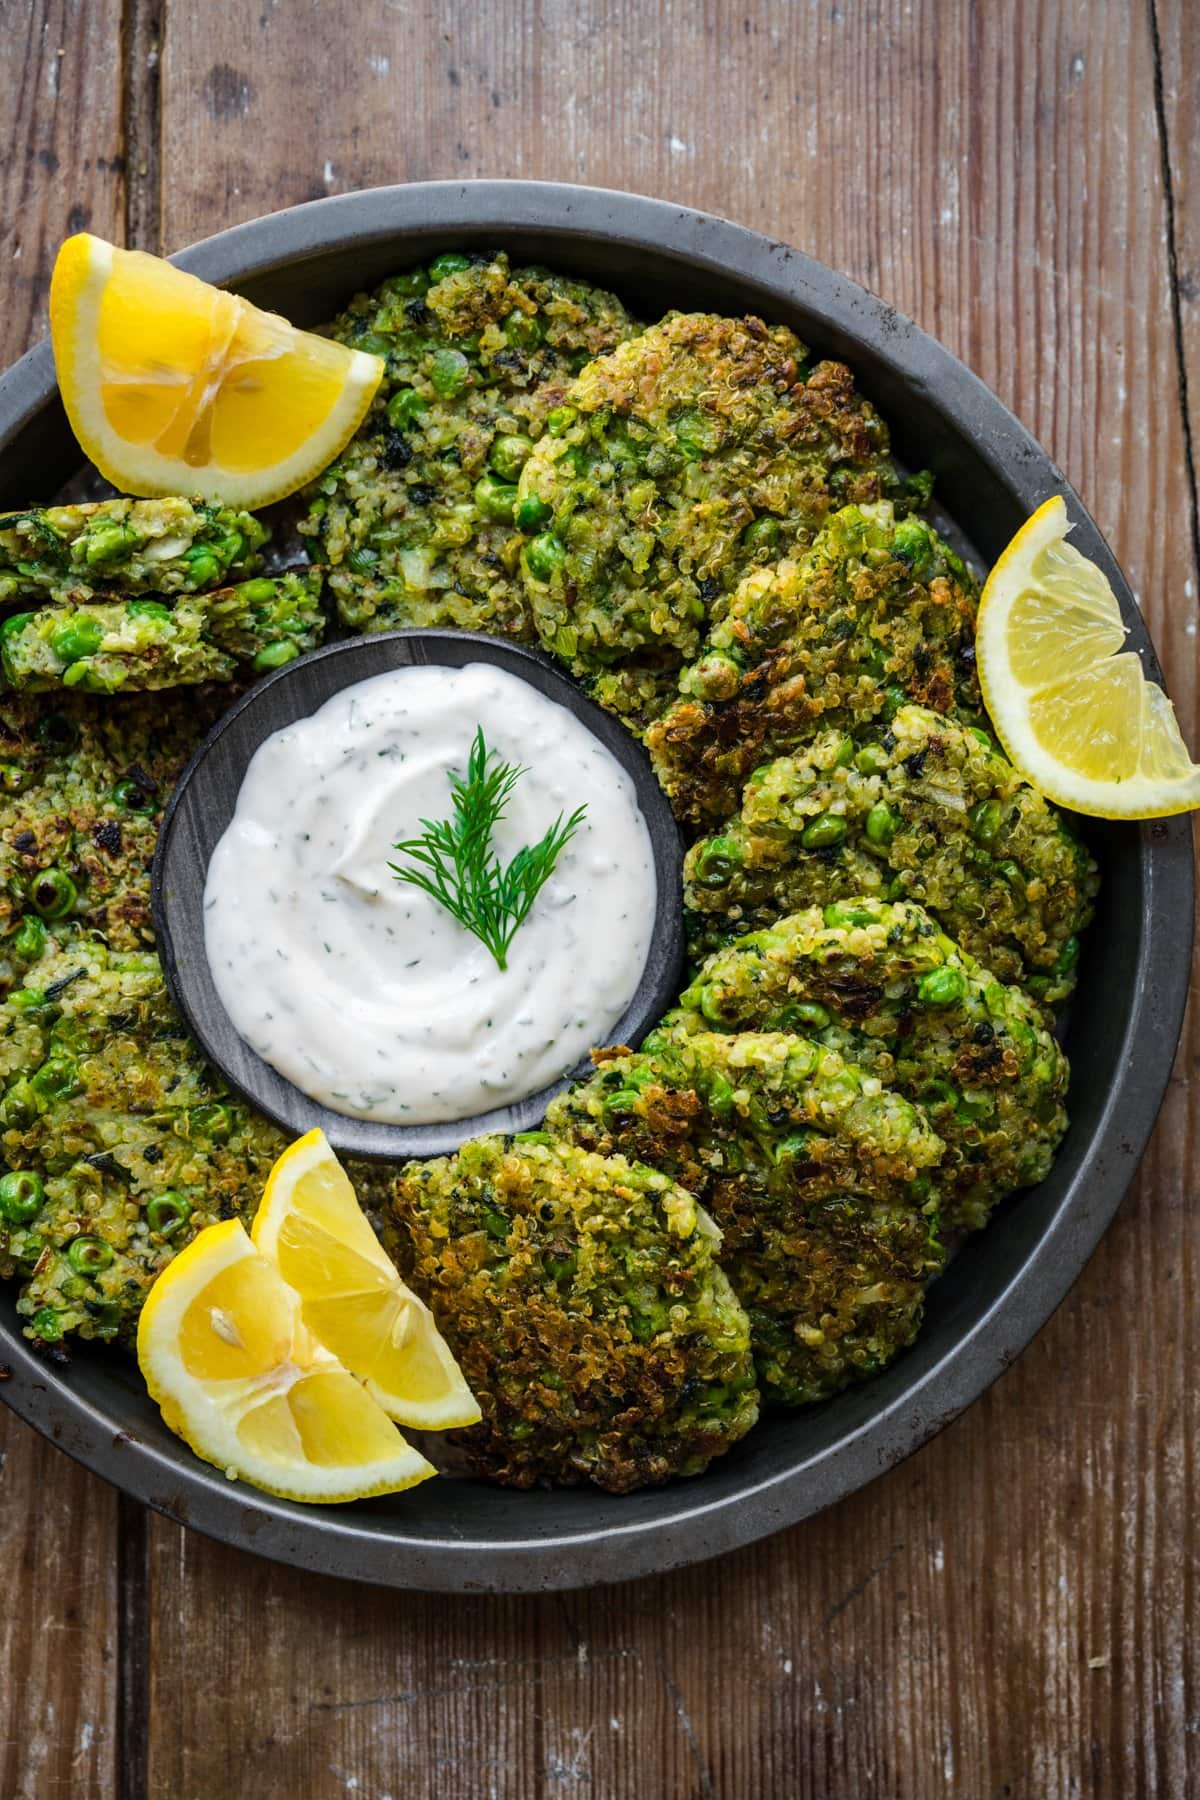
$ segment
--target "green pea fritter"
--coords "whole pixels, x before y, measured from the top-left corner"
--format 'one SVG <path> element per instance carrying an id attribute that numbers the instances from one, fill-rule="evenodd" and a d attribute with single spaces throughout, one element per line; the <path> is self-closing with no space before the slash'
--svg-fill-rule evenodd
<path id="1" fill-rule="evenodd" d="M 534 532 L 521 561 L 541 642 L 585 677 L 634 658 L 648 668 L 675 668 L 697 655 L 707 620 L 747 571 L 810 539 L 834 507 L 898 496 L 902 489 L 888 455 L 888 432 L 841 363 L 815 363 L 791 330 L 757 320 L 677 313 L 582 369 L 520 473 L 518 519 Z"/>
<path id="2" fill-rule="evenodd" d="M 767 930 L 746 934 L 707 960 L 666 1022 L 692 1032 L 795 1031 L 817 1039 L 919 1105 L 947 1147 L 937 1175 L 942 1223 L 947 1229 L 980 1229 L 1001 1197 L 1045 1178 L 1066 1129 L 1067 1061 L 1036 1003 L 1016 987 L 1003 985 L 947 937 L 921 907 L 854 898 L 792 915 Z"/>
<path id="3" fill-rule="evenodd" d="M 91 935 L 75 934 L 62 941 L 51 940 L 0 1004 L 0 1181 L 0 1277 L 24 1280 L 17 1306 L 34 1341 L 53 1346 L 66 1335 L 130 1341 L 142 1300 L 157 1273 L 199 1229 L 224 1217 L 253 1218 L 271 1164 L 287 1140 L 230 1093 L 206 1063 L 170 1004 L 157 957 L 149 951 L 115 952 Z"/>
<path id="4" fill-rule="evenodd" d="M 786 914 L 853 895 L 914 901 L 927 909 L 944 931 L 1003 982 L 1018 982 L 1046 1008 L 1062 1003 L 1073 989 L 1081 932 L 1089 920 L 1098 883 L 1095 863 L 1052 806 L 1021 778 L 981 731 L 956 724 L 917 706 L 903 706 L 877 740 L 861 743 L 838 731 L 824 732 L 803 755 L 781 758 L 760 768 L 747 784 L 740 813 L 691 848 L 685 861 L 685 903 L 692 954 L 699 959 L 745 932 L 770 927 Z"/>
<path id="5" fill-rule="evenodd" d="M 715 1258 L 717 1231 L 692 1196 L 659 1172 L 536 1137 L 520 1140 L 485 1138 L 465 1144 L 456 1156 L 408 1166 L 394 1185 L 395 1210 L 409 1240 L 404 1273 L 429 1304 L 483 1411 L 483 1423 L 455 1436 L 476 1470 L 515 1487 L 590 1481 L 614 1494 L 701 1471 L 749 1430 L 759 1410 L 747 1320 Z"/>
<path id="6" fill-rule="evenodd" d="M 941 713 L 978 714 L 981 704 L 975 670 L 973 629 L 978 589 L 967 569 L 927 522 L 915 515 L 898 520 L 890 502 L 839 509 L 804 554 L 752 572 L 743 579 L 696 660 L 679 676 L 679 700 L 649 729 L 648 742 L 655 771 L 679 818 L 693 824 L 713 823 L 737 807 L 747 777 L 759 763 L 802 747 L 824 726 L 862 727 L 907 699 Z"/>
<path id="7" fill-rule="evenodd" d="M 722 1230 L 720 1258 L 750 1319 L 756 1366 L 766 1397 L 785 1404 L 814 1402 L 883 1367 L 916 1336 L 922 1315 L 924 1284 L 943 1267 L 935 1184 L 944 1146 L 919 1107 L 884 1086 L 877 1074 L 808 1039 L 785 1033 L 705 1033 L 667 1027 L 652 1033 L 637 1053 L 600 1053 L 593 1079 L 551 1102 L 546 1130 L 606 1155 L 618 1153 L 666 1172 L 699 1196 Z"/>
<path id="8" fill-rule="evenodd" d="M 228 704 L 228 691 L 197 689 L 177 696 L 100 698 L 66 691 L 51 701 L 36 695 L 0 696 L 0 958 L 20 964 L 19 944 L 22 920 L 61 935 L 85 928 L 119 951 L 150 946 L 153 941 L 148 879 L 162 808 L 202 735 Z"/>
<path id="9" fill-rule="evenodd" d="M 267 529 L 251 514 L 218 504 L 175 497 L 132 499 L 121 497 L 102 501 L 21 510 L 0 516 L 0 601 L 49 599 L 72 602 L 119 593 L 191 594 L 217 585 L 229 575 L 252 572 L 262 562 L 258 552 L 269 536 Z"/>
<path id="10" fill-rule="evenodd" d="M 510 270 L 506 256 L 476 258 L 451 253 L 355 298 L 329 329 L 334 338 L 386 358 L 386 373 L 367 420 L 341 457 L 311 485 L 309 512 L 300 527 L 314 543 L 342 622 L 360 632 L 403 626 L 449 626 L 495 632 L 527 642 L 536 638 L 518 566 L 525 521 L 518 508 L 517 479 L 548 416 L 561 404 L 572 377 L 586 361 L 613 348 L 636 329 L 622 305 L 608 293 L 539 269 Z"/>
<path id="11" fill-rule="evenodd" d="M 320 604 L 321 574 L 319 568 L 250 580 L 200 595 L 182 597 L 172 604 L 153 598 L 52 605 L 35 611 L 12 614 L 0 624 L 0 662 L 7 685 L 14 691 L 36 692 L 65 687 L 100 694 L 156 690 L 234 678 L 243 663 L 259 674 L 281 666 L 322 641 L 325 620 Z"/>

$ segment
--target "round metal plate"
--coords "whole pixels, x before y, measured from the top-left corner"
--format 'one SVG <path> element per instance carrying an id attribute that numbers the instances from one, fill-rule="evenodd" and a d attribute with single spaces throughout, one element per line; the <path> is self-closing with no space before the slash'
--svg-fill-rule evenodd
<path id="1" fill-rule="evenodd" d="M 12 1372 L 0 1395 L 76 1458 L 172 1517 L 226 1540 L 313 1570 L 402 1587 L 467 1591 L 534 1591 L 625 1579 L 687 1564 L 749 1542 L 831 1504 L 910 1453 L 982 1392 L 1037 1332 L 1076 1279 L 1117 1207 L 1147 1141 L 1166 1085 L 1183 1013 L 1191 955 L 1193 890 L 1190 823 L 1186 819 L 1086 829 L 1105 879 L 1067 1040 L 1073 1066 L 1070 1131 L 1049 1180 L 1009 1203 L 930 1290 L 925 1327 L 915 1346 L 879 1376 L 816 1408 L 772 1416 L 702 1477 L 619 1499 L 583 1490 L 513 1493 L 458 1479 L 430 1482 L 404 1496 L 338 1509 L 305 1508 L 258 1494 L 201 1465 L 163 1426 L 130 1361 L 115 1353 L 81 1349 L 64 1371 L 36 1354 L 22 1335 L 10 1292 L 0 1299 L 0 1359 Z M 1094 524 L 1051 460 L 994 395 L 950 353 L 878 299 L 796 250 L 718 219 L 661 202 L 599 190 L 519 182 L 434 182 L 334 197 L 235 228 L 181 254 L 179 264 L 308 324 L 329 316 L 351 293 L 449 248 L 506 248 L 515 261 L 544 262 L 615 289 L 642 318 L 675 307 L 757 312 L 790 325 L 817 351 L 844 359 L 892 427 L 901 457 L 936 474 L 940 523 L 983 568 L 1042 500 L 1061 492 L 1075 526 L 1072 542 L 1101 565 L 1117 592 L 1132 644 L 1156 679 L 1160 672 L 1130 591 Z M 54 492 L 79 463 L 55 390 L 50 347 L 42 343 L 0 381 L 0 506 Z"/>

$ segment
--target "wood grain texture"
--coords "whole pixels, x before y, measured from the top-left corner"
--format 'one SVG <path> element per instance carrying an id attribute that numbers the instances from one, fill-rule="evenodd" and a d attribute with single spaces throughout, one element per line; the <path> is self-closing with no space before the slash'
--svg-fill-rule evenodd
<path id="1" fill-rule="evenodd" d="M 973 1795 L 1028 1800 L 1185 1795 L 1200 1788 L 1196 1553 L 1198 1293 L 1194 1134 L 1200 1034 L 1192 1015 L 1155 1142 L 1119 1219 L 1064 1307 L 1001 1383 L 931 1446 L 834 1512 L 724 1561 L 677 1577 L 544 1600 L 461 1600 L 382 1594 L 284 1571 L 152 1519 L 146 1561 L 128 1535 L 124 1580 L 132 1694 L 124 1791 L 199 1800 L 218 1794 L 622 1800 L 852 1800 Z M 162 157 L 128 211 L 134 232 L 171 249 L 222 225 L 325 192 L 396 179 L 501 174 L 601 182 L 704 206 L 786 238 L 867 283 L 959 351 L 1049 447 L 1098 518 L 1140 595 L 1187 731 L 1197 743 L 1197 571 L 1181 375 L 1200 392 L 1200 33 L 1189 0 L 1013 0 L 989 6 L 918 0 L 774 0 L 751 7 L 692 0 L 361 0 L 349 14 L 311 0 L 138 4 L 126 18 L 130 117 Z M 15 1577 L 10 1613 L 52 1605 L 66 1530 L 82 1563 L 101 1569 L 113 1539 L 100 1488 L 76 1475 L 60 1513 L 61 1463 L 9 1420 L 10 1461 L 28 1498 L 53 1485 L 58 1532 Z M 54 239 L 49 180 L 28 201 Z M 149 54 L 161 42 L 161 132 Z"/>
<path id="2" fill-rule="evenodd" d="M 1168 252 L 1174 273 L 1175 323 L 1179 347 L 1180 399 L 1187 430 L 1187 460 L 1193 500 L 1191 523 L 1194 556 L 1200 563 L 1200 153 L 1200 12 L 1187 0 L 1151 0 L 1149 19 L 1158 62 L 1159 79 L 1155 95 L 1162 153 L 1164 184 L 1168 199 Z"/>
<path id="3" fill-rule="evenodd" d="M 110 1795 L 115 1791 L 117 1720 L 117 1594 L 115 1545 L 116 1495 L 104 1484 L 84 1472 L 5 1410 L 0 1408 L 0 1517 L 4 1522 L 5 1551 L 0 1570 L 0 1789 L 6 1800 L 42 1800 Z"/>
<path id="4" fill-rule="evenodd" d="M 115 1494 L 0 1408 L 0 1517 L 5 1535 L 0 1580 L 0 1792 L 8 1800 L 112 1795 L 117 1781 L 118 1622 Z M 0 366 L 14 362 L 45 329 L 47 288 L 55 250 L 65 233 L 86 228 L 119 238 L 123 227 L 124 185 L 119 63 L 120 8 L 116 0 L 52 0 L 0 6 L 0 113 L 6 125 L 0 157 L 0 262 L 5 270 L 4 306 L 0 313 Z"/>
<path id="5" fill-rule="evenodd" d="M 45 300 L 55 251 L 63 235 L 88 228 L 104 235 L 120 234 L 124 200 L 124 157 L 121 125 L 120 6 L 115 0 L 10 0 L 0 11 L 4 28 L 0 45 L 0 104 L 5 125 L 0 161 L 0 258 L 5 270 L 5 305 L 0 327 L 0 353 L 7 365 L 46 330 Z"/>

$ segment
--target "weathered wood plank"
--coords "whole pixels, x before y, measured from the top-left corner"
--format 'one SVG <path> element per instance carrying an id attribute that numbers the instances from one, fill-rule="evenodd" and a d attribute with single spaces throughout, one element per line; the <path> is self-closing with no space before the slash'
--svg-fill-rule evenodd
<path id="1" fill-rule="evenodd" d="M 681 1577 L 548 1601 L 454 1601 L 383 1595 L 289 1574 L 153 1522 L 151 1794 L 192 1796 L 227 1791 L 401 1794 L 791 1796 L 1010 1794 L 1021 1798 L 1184 1793 L 1197 1777 L 1194 1550 L 1197 1315 L 1196 1239 L 1189 1217 L 1198 1039 L 1193 1023 L 1139 1188 L 1062 1312 L 988 1398 L 916 1458 L 834 1513 L 722 1563 Z M 1176 364 L 1149 18 L 1140 10 L 1068 0 L 1020 0 L 1006 9 L 888 0 L 853 6 L 687 4 L 687 0 L 513 0 L 491 6 L 365 3 L 347 20 L 312 0 L 255 9 L 221 3 L 171 14 L 164 53 L 163 235 L 169 249 L 240 218 L 346 187 L 429 176 L 502 174 L 587 181 L 663 194 L 769 229 L 867 282 L 957 349 L 1049 445 L 1108 531 L 1143 601 L 1188 729 L 1196 729 L 1195 591 Z M 1194 33 L 1180 52 L 1187 81 L 1199 80 Z"/>
<path id="2" fill-rule="evenodd" d="M 0 258 L 6 271 L 4 319 L 0 325 L 0 351 L 6 366 L 46 328 L 45 299 L 54 256 L 61 238 L 73 230 L 92 229 L 103 235 L 121 235 L 123 221 L 124 169 L 120 98 L 120 7 L 116 0 L 27 0 L 5 6 L 3 40 L 0 44 L 0 87 L 5 123 L 4 145 L 0 150 Z"/>
<path id="3" fill-rule="evenodd" d="M 1189 427 L 1187 444 L 1192 504 L 1189 522 L 1195 556 L 1200 562 L 1200 165 L 1200 14 L 1185 0 L 1154 0 L 1150 13 L 1159 61 L 1160 80 L 1156 96 L 1165 176 L 1171 203 L 1168 221 L 1169 247 L 1175 270 L 1176 324 L 1181 350 L 1180 387 Z M 1192 653 L 1194 662 L 1198 646 L 1193 642 Z"/>
<path id="4" fill-rule="evenodd" d="M 117 1608 L 115 1542 L 116 1494 L 75 1465 L 7 1411 L 0 1408 L 0 1516 L 4 1521 L 5 1552 L 0 1579 L 0 1792 L 14 1800 L 47 1800 L 51 1796 L 107 1796 L 115 1791 Z"/>
<path id="5" fill-rule="evenodd" d="M 113 1794 L 116 1768 L 116 1496 L 0 1407 L 0 1507 L 6 1545 L 0 1580 L 0 1791 L 16 1800 Z M 38 4 L 6 4 L 0 41 L 0 110 L 6 125 L 0 156 L 0 258 L 5 270 L 5 304 L 0 316 L 0 366 L 8 366 L 44 331 L 47 284 L 58 242 L 68 231 L 89 228 L 108 236 L 122 235 L 124 195 L 119 66 L 120 9 L 115 0 L 47 0 Z"/>

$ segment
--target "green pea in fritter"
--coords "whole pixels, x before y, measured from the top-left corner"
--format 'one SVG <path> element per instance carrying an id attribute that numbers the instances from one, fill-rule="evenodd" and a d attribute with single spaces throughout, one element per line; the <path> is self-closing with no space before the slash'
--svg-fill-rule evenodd
<path id="1" fill-rule="evenodd" d="M 53 599 L 71 602 L 118 593 L 191 594 L 215 586 L 230 575 L 251 573 L 262 562 L 258 552 L 269 536 L 266 528 L 249 513 L 217 504 L 180 498 L 132 499 L 122 497 L 96 502 L 27 509 L 0 516 L 0 601 Z"/>
<path id="2" fill-rule="evenodd" d="M 9 688 L 28 692 L 66 687 L 99 694 L 155 690 L 234 678 L 243 663 L 258 673 L 277 668 L 319 643 L 324 631 L 319 568 L 267 578 L 262 576 L 201 595 L 182 597 L 173 604 L 153 598 L 57 605 L 11 615 L 0 624 L 0 663 Z"/>
<path id="3" fill-rule="evenodd" d="M 0 697 L 0 980 L 5 977 L 4 958 L 11 964 L 22 920 L 37 921 L 56 936 L 86 928 L 118 951 L 149 946 L 153 941 L 148 879 L 160 817 L 174 783 L 207 728 L 228 703 L 228 692 L 196 690 L 177 696 L 103 698 L 65 692 L 51 705 L 36 695 Z"/>
<path id="4" fill-rule="evenodd" d="M 856 391 L 848 369 L 833 362 L 810 364 L 806 349 L 788 328 L 705 314 L 675 314 L 582 370 L 520 473 L 518 519 L 533 535 L 521 560 L 541 642 L 585 677 L 632 658 L 652 667 L 675 668 L 697 655 L 707 621 L 750 567 L 772 561 L 813 536 L 830 510 L 846 502 L 871 502 L 900 494 L 883 423 Z"/>
<path id="5" fill-rule="evenodd" d="M 251 1221 L 271 1165 L 286 1139 L 229 1092 L 201 1056 L 169 1002 L 157 957 L 148 952 L 115 953 L 94 937 L 78 934 L 60 942 L 52 938 L 0 1005 L 0 1222 L 0 1276 L 24 1278 L 17 1308 L 35 1342 L 55 1345 L 66 1335 L 131 1340 L 142 1299 L 158 1272 L 201 1227 L 236 1214 Z"/>
<path id="6" fill-rule="evenodd" d="M 620 1153 L 663 1170 L 698 1194 L 723 1232 L 720 1259 L 750 1317 L 758 1377 L 768 1398 L 791 1405 L 818 1400 L 883 1367 L 916 1337 L 926 1283 L 942 1266 L 935 1183 L 944 1148 L 921 1109 L 827 1047 L 788 1033 L 707 1033 L 667 1027 L 654 1032 L 637 1053 L 601 1053 L 596 1075 L 550 1104 L 546 1129 L 604 1154 Z"/>
<path id="7" fill-rule="evenodd" d="M 747 934 L 707 960 L 667 1022 L 695 1032 L 795 1031 L 815 1038 L 919 1104 L 947 1148 L 938 1172 L 941 1220 L 946 1229 L 980 1229 L 1001 1197 L 1045 1178 L 1068 1123 L 1063 1101 L 1069 1079 L 1066 1058 L 1035 1003 L 1018 988 L 1000 983 L 948 938 L 921 907 L 854 898 L 792 915 L 766 930 Z"/>
<path id="8" fill-rule="evenodd" d="M 403 626 L 447 626 L 495 632 L 529 642 L 535 637 L 518 565 L 525 519 L 519 512 L 517 480 L 548 415 L 561 404 L 571 378 L 587 360 L 613 348 L 636 328 L 613 295 L 538 269 L 510 270 L 507 259 L 450 255 L 386 282 L 373 294 L 359 295 L 329 329 L 338 340 L 386 358 L 386 373 L 367 420 L 340 458 L 311 485 L 309 511 L 300 528 L 314 541 L 343 624 L 366 631 Z"/>
<path id="9" fill-rule="evenodd" d="M 1080 941 L 1098 885 L 1095 863 L 1052 806 L 1021 778 L 981 731 L 953 723 L 917 706 L 904 706 L 877 740 L 860 743 L 838 731 L 824 732 L 803 755 L 778 759 L 757 771 L 746 788 L 740 814 L 691 848 L 685 862 L 685 900 L 692 954 L 699 959 L 742 933 L 770 926 L 789 913 L 856 894 L 922 904 L 948 934 L 1003 982 L 1019 982 L 1046 1008 L 1062 1002 L 1073 989 Z"/>
<path id="10" fill-rule="evenodd" d="M 465 1144 L 456 1156 L 408 1166 L 395 1184 L 395 1209 L 409 1241 L 405 1275 L 429 1304 L 483 1411 L 483 1423 L 455 1436 L 476 1470 L 515 1487 L 589 1481 L 616 1494 L 702 1470 L 755 1423 L 758 1407 L 747 1320 L 716 1260 L 717 1232 L 694 1198 L 661 1173 L 534 1135 L 523 1139 L 484 1138 Z"/>
<path id="11" fill-rule="evenodd" d="M 697 658 L 679 677 L 680 699 L 650 729 L 648 741 L 656 773 L 679 818 L 695 825 L 715 821 L 737 808 L 746 779 L 758 764 L 803 746 L 824 726 L 860 727 L 908 699 L 940 712 L 978 713 L 981 705 L 974 665 L 975 582 L 962 563 L 926 522 L 914 515 L 897 521 L 891 503 L 838 510 L 806 553 L 745 576 Z"/>

